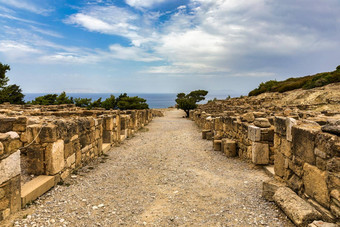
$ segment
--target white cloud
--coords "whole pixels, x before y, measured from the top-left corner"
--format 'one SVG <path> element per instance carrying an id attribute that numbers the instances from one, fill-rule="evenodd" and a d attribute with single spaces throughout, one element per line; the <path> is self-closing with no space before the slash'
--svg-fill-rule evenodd
<path id="1" fill-rule="evenodd" d="M 131 13 L 123 8 L 119 8 L 115 6 L 92 6 L 94 7 L 89 7 L 83 10 L 82 12 L 74 14 L 65 20 L 66 23 L 73 24 L 83 27 L 90 31 L 102 33 L 107 34 L 124 36 L 132 39 L 138 37 L 137 33 L 138 27 L 132 24 L 138 19 L 138 16 Z"/>
<path id="2" fill-rule="evenodd" d="M 163 60 L 161 58 L 157 57 L 154 56 L 148 53 L 144 50 L 140 48 L 136 47 L 124 47 L 118 44 L 114 44 L 116 45 L 111 45 L 109 48 L 111 52 L 109 55 L 113 58 L 117 59 L 126 60 L 138 61 L 145 62 L 151 62 Z"/>
<path id="3" fill-rule="evenodd" d="M 26 10 L 37 14 L 46 15 L 53 10 L 49 9 L 47 9 L 42 7 L 41 5 L 45 5 L 46 8 L 46 2 L 42 1 L 39 2 L 40 6 L 31 2 L 24 0 L 0 0 L 0 3 L 6 4 L 6 5 L 20 9 Z"/>
<path id="4" fill-rule="evenodd" d="M 132 7 L 139 8 L 149 8 L 155 5 L 165 2 L 167 0 L 125 0 L 126 3 Z"/>

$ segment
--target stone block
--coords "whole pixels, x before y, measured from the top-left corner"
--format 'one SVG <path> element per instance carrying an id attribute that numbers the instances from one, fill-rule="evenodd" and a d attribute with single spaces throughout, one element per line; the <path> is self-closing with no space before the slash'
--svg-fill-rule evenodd
<path id="1" fill-rule="evenodd" d="M 338 227 L 338 225 L 334 223 L 328 223 L 320 220 L 316 220 L 316 221 L 311 222 L 313 223 L 308 224 L 308 227 Z"/>
<path id="2" fill-rule="evenodd" d="M 247 112 L 249 113 L 246 113 L 241 116 L 241 120 L 244 121 L 251 123 L 254 122 L 255 118 L 254 114 L 251 112 Z"/>
<path id="3" fill-rule="evenodd" d="M 4 183 L 5 182 L 18 175 L 20 175 L 21 171 L 20 160 L 20 151 L 16 151 L 5 159 L 0 160 L 0 184 Z"/>
<path id="4" fill-rule="evenodd" d="M 309 196 L 313 198 L 319 203 L 325 207 L 328 208 L 330 204 L 330 196 L 328 192 L 327 182 L 328 178 L 327 172 L 319 170 L 316 166 L 311 165 L 307 163 L 305 163 L 303 167 L 304 172 L 303 181 L 305 189 L 305 193 Z"/>
<path id="5" fill-rule="evenodd" d="M 254 164 L 261 165 L 269 164 L 269 145 L 265 143 L 252 142 L 252 161 Z"/>
<path id="6" fill-rule="evenodd" d="M 322 220 L 329 222 L 335 222 L 335 218 L 333 214 L 328 210 L 323 207 L 315 201 L 311 199 L 308 199 L 308 202 L 321 214 L 322 218 Z"/>
<path id="7" fill-rule="evenodd" d="M 266 118 L 255 118 L 254 123 L 255 126 L 262 128 L 267 128 L 271 127 L 271 125 L 268 119 Z"/>
<path id="8" fill-rule="evenodd" d="M 259 129 L 261 130 L 261 139 L 259 140 L 263 141 L 272 142 L 274 141 L 274 128 L 263 128 Z"/>
<path id="9" fill-rule="evenodd" d="M 283 154 L 279 152 L 276 152 L 275 155 L 274 162 L 274 166 L 275 174 L 280 177 L 284 177 L 285 173 L 285 158 Z"/>
<path id="10" fill-rule="evenodd" d="M 274 121 L 275 133 L 277 133 L 283 136 L 286 136 L 286 129 L 287 131 L 286 124 L 286 117 L 276 116 Z"/>
<path id="11" fill-rule="evenodd" d="M 292 189 L 297 192 L 300 192 L 301 191 L 303 186 L 303 182 L 302 179 L 295 174 L 292 174 L 289 178 L 287 182 L 288 186 Z"/>
<path id="12" fill-rule="evenodd" d="M 206 133 L 206 139 L 208 140 L 212 140 L 213 138 L 213 134 L 214 136 L 213 132 L 210 131 Z"/>
<path id="13" fill-rule="evenodd" d="M 297 121 L 293 118 L 286 118 L 286 137 L 287 141 L 293 142 L 292 141 L 292 127 L 297 124 Z"/>
<path id="14" fill-rule="evenodd" d="M 326 162 L 326 170 L 332 172 L 340 172 L 340 157 L 335 157 L 331 159 Z"/>
<path id="15" fill-rule="evenodd" d="M 263 197 L 268 201 L 274 201 L 273 198 L 274 195 L 278 188 L 286 186 L 285 185 L 285 184 L 281 182 L 271 179 L 272 180 L 265 181 L 263 182 L 262 193 L 262 197 Z"/>
<path id="16" fill-rule="evenodd" d="M 73 154 L 66 159 L 66 167 L 71 168 L 75 163 L 76 156 L 75 153 Z"/>
<path id="17" fill-rule="evenodd" d="M 314 165 L 316 160 L 315 159 L 314 149 L 315 147 L 315 136 L 320 131 L 316 129 L 308 126 L 297 126 L 297 125 L 292 127 L 292 133 L 293 137 L 292 141 L 293 149 L 293 154 L 310 164 Z"/>
<path id="18" fill-rule="evenodd" d="M 257 142 L 261 140 L 261 128 L 251 125 L 249 125 L 248 128 L 248 137 L 251 141 L 256 142 Z"/>
<path id="19" fill-rule="evenodd" d="M 236 157 L 237 155 L 237 153 L 236 142 L 232 140 L 228 139 L 222 139 L 222 150 L 226 155 L 228 157 Z"/>
<path id="20" fill-rule="evenodd" d="M 213 143 L 214 151 L 221 151 L 221 145 L 222 141 L 220 140 L 214 140 Z"/>
<path id="21" fill-rule="evenodd" d="M 273 198 L 275 202 L 293 222 L 298 226 L 305 226 L 315 220 L 317 220 L 321 218 L 321 214 L 313 207 L 308 203 L 287 187 L 281 187 L 276 190 L 276 191 L 273 197 Z"/>
<path id="22" fill-rule="evenodd" d="M 63 140 L 59 140 L 49 145 L 48 145 L 46 149 L 46 174 L 49 175 L 54 175 L 61 171 L 65 166 L 64 153 L 64 142 Z"/>
<path id="23" fill-rule="evenodd" d="M 21 190 L 21 203 L 23 208 L 27 203 L 28 203 L 36 199 L 43 194 L 53 187 L 54 187 L 54 183 L 55 179 L 54 176 L 47 176 L 41 175 L 23 185 L 22 189 Z"/>
<path id="24" fill-rule="evenodd" d="M 338 148 L 336 144 L 340 142 L 340 138 L 334 135 L 333 135 L 326 133 L 318 133 L 315 138 L 315 142 L 316 148 L 319 152 L 315 155 L 317 155 L 322 158 L 330 158 L 335 156 L 339 156 L 340 152 L 340 145 Z"/>
<path id="25" fill-rule="evenodd" d="M 44 143 L 51 143 L 56 141 L 57 139 L 57 126 L 53 125 L 54 124 L 49 124 L 45 126 L 42 126 L 41 133 L 40 131 L 39 137 L 40 141 Z"/>

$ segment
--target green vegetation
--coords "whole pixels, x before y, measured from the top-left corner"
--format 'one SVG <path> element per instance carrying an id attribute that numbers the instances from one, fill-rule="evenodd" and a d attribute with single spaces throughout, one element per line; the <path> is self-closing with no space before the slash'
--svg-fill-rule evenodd
<path id="1" fill-rule="evenodd" d="M 249 96 L 255 96 L 267 92 L 280 92 L 280 93 L 297 89 L 301 88 L 304 89 L 309 89 L 317 87 L 325 86 L 325 85 L 333 83 L 340 82 L 340 64 L 335 71 L 329 72 L 320 73 L 313 75 L 295 78 L 290 78 L 286 80 L 282 81 L 271 80 L 261 84 L 255 89 L 249 92 Z"/>
<path id="2" fill-rule="evenodd" d="M 9 102 L 12 104 L 24 104 L 24 96 L 22 93 L 22 91 L 19 86 L 15 84 L 6 86 L 8 85 L 9 79 L 6 75 L 7 71 L 10 71 L 10 66 L 6 64 L 2 64 L 0 61 L 0 103 Z"/>
<path id="3" fill-rule="evenodd" d="M 147 109 L 149 108 L 146 100 L 137 96 L 133 97 L 129 97 L 126 93 L 122 94 L 116 99 L 114 95 L 112 95 L 108 98 L 103 101 L 102 102 L 102 98 L 96 99 L 98 100 L 93 101 L 89 98 L 76 98 L 68 97 L 64 91 L 60 95 L 54 94 L 49 94 L 42 96 L 36 97 L 35 100 L 28 102 L 28 104 L 41 105 L 51 105 L 70 104 L 74 104 L 79 107 L 82 107 L 90 109 L 95 108 L 105 108 L 106 110 L 113 109 L 127 110 L 130 109 Z"/>
<path id="4" fill-rule="evenodd" d="M 195 90 L 186 95 L 185 93 L 181 93 L 177 94 L 177 99 L 175 100 L 178 108 L 184 110 L 186 113 L 187 117 L 189 117 L 189 111 L 198 107 L 196 103 L 205 99 L 205 97 L 208 93 L 208 91 L 202 90 Z"/>

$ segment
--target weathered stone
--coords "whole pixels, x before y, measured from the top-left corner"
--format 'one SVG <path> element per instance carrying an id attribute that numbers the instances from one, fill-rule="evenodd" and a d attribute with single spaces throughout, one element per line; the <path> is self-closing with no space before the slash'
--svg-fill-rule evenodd
<path id="1" fill-rule="evenodd" d="M 267 115 L 267 113 L 263 112 L 253 112 L 255 118 L 265 118 Z"/>
<path id="2" fill-rule="evenodd" d="M 298 175 L 292 174 L 292 176 L 288 179 L 287 183 L 290 188 L 297 192 L 301 191 L 302 185 L 303 187 L 303 183 L 302 179 L 297 176 Z"/>
<path id="3" fill-rule="evenodd" d="M 206 139 L 208 140 L 212 140 L 213 138 L 213 134 L 214 136 L 213 132 L 210 131 L 206 133 Z"/>
<path id="4" fill-rule="evenodd" d="M 206 139 L 206 136 L 207 132 L 210 132 L 210 130 L 202 130 L 202 139 Z"/>
<path id="5" fill-rule="evenodd" d="M 232 140 L 226 139 L 222 139 L 222 150 L 226 155 L 228 157 L 233 157 L 237 156 L 236 142 Z"/>
<path id="6" fill-rule="evenodd" d="M 20 138 L 17 132 L 11 131 L 10 131 L 5 134 L 9 135 L 12 140 L 17 139 L 19 139 Z"/>
<path id="7" fill-rule="evenodd" d="M 255 118 L 254 123 L 255 126 L 262 128 L 267 128 L 271 127 L 271 125 L 268 119 L 264 118 Z"/>
<path id="8" fill-rule="evenodd" d="M 321 126 L 323 127 L 321 128 L 323 132 L 327 132 L 335 135 L 340 136 L 340 126 L 326 125 L 325 126 Z"/>
<path id="9" fill-rule="evenodd" d="M 338 227 L 338 225 L 333 223 L 328 223 L 318 220 L 316 221 L 315 221 L 309 224 L 308 227 Z"/>
<path id="10" fill-rule="evenodd" d="M 285 158 L 283 154 L 279 152 L 276 152 L 275 155 L 274 162 L 274 166 L 275 174 L 280 177 L 283 177 L 285 174 Z"/>
<path id="11" fill-rule="evenodd" d="M 304 173 L 303 180 L 305 189 L 305 193 L 316 200 L 318 202 L 325 207 L 329 207 L 330 199 L 329 193 L 328 192 L 327 181 L 328 177 L 327 172 L 319 170 L 318 168 L 307 163 L 305 163 L 303 167 Z"/>
<path id="12" fill-rule="evenodd" d="M 337 189 L 333 189 L 335 190 L 332 190 L 330 194 L 331 198 L 334 202 L 335 204 L 336 202 L 336 205 L 340 207 L 340 191 Z"/>
<path id="13" fill-rule="evenodd" d="M 340 172 L 340 157 L 335 157 L 327 161 L 326 168 L 328 171 L 333 172 Z"/>
<path id="14" fill-rule="evenodd" d="M 47 124 L 49 125 L 44 126 L 43 125 L 40 133 L 39 136 L 40 141 L 44 143 L 48 143 L 55 142 L 57 139 L 57 126 L 52 124 Z"/>
<path id="15" fill-rule="evenodd" d="M 214 151 L 221 151 L 221 145 L 222 141 L 220 140 L 214 140 L 213 143 Z"/>
<path id="16" fill-rule="evenodd" d="M 292 141 L 292 127 L 297 124 L 297 121 L 293 118 L 286 118 L 286 137 L 287 141 L 293 142 Z"/>
<path id="17" fill-rule="evenodd" d="M 313 127 L 307 126 L 298 126 L 296 125 L 292 127 L 292 133 L 293 137 L 292 141 L 293 147 L 293 154 L 304 160 L 306 162 L 313 165 L 315 161 L 314 149 L 315 143 L 314 144 L 315 136 L 319 131 L 319 130 Z"/>
<path id="18" fill-rule="evenodd" d="M 284 183 L 274 180 L 263 181 L 262 193 L 262 197 L 269 201 L 274 201 L 273 198 L 273 197 L 275 193 L 279 187 L 284 187 L 285 185 Z"/>
<path id="19" fill-rule="evenodd" d="M 241 120 L 244 121 L 251 123 L 254 122 L 255 118 L 253 113 L 251 112 L 247 112 L 249 113 L 246 113 L 241 116 Z"/>
<path id="20" fill-rule="evenodd" d="M 274 125 L 275 129 L 275 133 L 277 133 L 283 136 L 286 136 L 286 117 L 284 117 L 276 116 L 275 118 Z"/>
<path id="21" fill-rule="evenodd" d="M 297 226 L 305 226 L 309 223 L 315 220 L 317 220 L 321 218 L 321 214 L 313 207 L 308 203 L 301 198 L 290 189 L 286 187 L 282 187 L 278 188 L 273 197 L 274 201 Z"/>
<path id="22" fill-rule="evenodd" d="M 319 211 L 322 216 L 322 220 L 329 222 L 334 222 L 335 220 L 334 214 L 333 216 L 332 213 L 328 210 L 323 207 L 315 201 L 311 199 L 308 199 L 308 201 L 315 209 Z"/>
<path id="23" fill-rule="evenodd" d="M 64 142 L 63 140 L 59 140 L 49 145 L 46 149 L 46 174 L 49 175 L 54 175 L 61 171 L 64 167 L 65 166 L 64 155 Z"/>
<path id="24" fill-rule="evenodd" d="M 20 151 L 18 151 L 12 154 L 8 157 L 2 160 L 0 160 L 0 184 L 1 184 L 20 174 L 21 170 L 20 163 Z"/>
<path id="25" fill-rule="evenodd" d="M 5 150 L 4 149 L 3 143 L 1 141 L 0 144 L 0 157 L 4 154 Z"/>
<path id="26" fill-rule="evenodd" d="M 4 189 L 0 188 L 0 199 L 1 199 L 5 196 L 5 192 Z"/>
<path id="27" fill-rule="evenodd" d="M 269 145 L 264 143 L 253 142 L 252 145 L 252 162 L 255 164 L 261 165 L 265 164 L 269 164 Z"/>
<path id="28" fill-rule="evenodd" d="M 248 128 L 248 137 L 251 141 L 256 142 L 260 141 L 261 139 L 261 128 L 255 126 L 249 125 Z"/>
<path id="29" fill-rule="evenodd" d="M 7 209 L 0 211 L 0 221 L 4 220 L 5 219 L 9 216 L 11 211 L 9 207 L 8 209 Z"/>
<path id="30" fill-rule="evenodd" d="M 73 154 L 66 159 L 66 167 L 70 168 L 70 166 L 71 168 L 73 164 L 75 164 L 76 157 L 75 153 Z"/>

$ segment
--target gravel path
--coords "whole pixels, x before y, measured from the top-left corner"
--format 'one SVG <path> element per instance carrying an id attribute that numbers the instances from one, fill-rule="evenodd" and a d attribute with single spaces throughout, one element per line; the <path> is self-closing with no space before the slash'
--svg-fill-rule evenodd
<path id="1" fill-rule="evenodd" d="M 294 226 L 272 203 L 266 202 L 261 196 L 262 181 L 269 179 L 263 171 L 246 162 L 236 159 L 228 159 L 220 152 L 212 151 L 212 141 L 202 140 L 199 130 L 192 121 L 182 118 L 184 113 L 177 110 L 167 111 L 165 117 L 154 119 L 144 131 L 136 134 L 133 138 L 127 140 L 119 147 L 113 148 L 107 156 L 103 156 L 95 162 L 81 170 L 63 185 L 54 188 L 38 200 L 25 211 L 21 212 L 13 222 L 15 226 L 157 226 Z"/>

